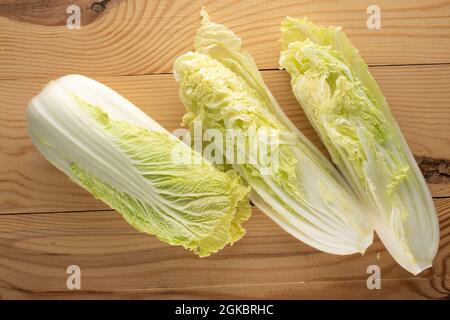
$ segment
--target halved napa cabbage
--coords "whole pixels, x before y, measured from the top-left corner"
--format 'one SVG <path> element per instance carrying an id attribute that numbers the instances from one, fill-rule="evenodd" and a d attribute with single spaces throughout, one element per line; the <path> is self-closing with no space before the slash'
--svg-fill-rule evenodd
<path id="1" fill-rule="evenodd" d="M 366 209 L 359 202 L 346 183 L 332 165 L 299 131 L 288 119 L 265 84 L 251 56 L 241 49 L 241 40 L 230 30 L 224 26 L 210 21 L 207 14 L 203 11 L 203 20 L 195 39 L 195 51 L 184 54 L 175 61 L 174 72 L 180 87 L 180 97 L 187 110 L 182 122 L 192 130 L 194 135 L 196 123 L 201 123 L 204 129 L 216 129 L 224 138 L 229 130 L 242 133 L 244 144 L 234 143 L 232 152 L 216 139 L 212 141 L 225 158 L 252 188 L 251 200 L 270 217 L 284 229 L 298 239 L 322 251 L 335 254 L 363 253 L 372 242 L 373 232 L 366 218 Z M 253 133 L 263 128 L 276 133 L 279 139 L 268 141 L 270 148 L 269 163 L 251 162 L 249 150 L 254 145 L 262 144 Z M 236 160 L 241 155 L 246 161 L 240 163 Z"/>
<path id="2" fill-rule="evenodd" d="M 401 266 L 415 275 L 432 265 L 432 261 L 438 249 L 439 231 L 438 221 L 433 202 L 422 175 L 381 91 L 358 52 L 340 28 L 316 26 L 307 19 L 287 18 L 282 24 L 282 50 L 279 65 L 290 73 L 292 89 L 308 118 L 330 153 L 333 161 L 349 182 L 353 189 L 364 202 L 374 210 L 369 210 L 374 227 L 387 249 Z"/>
<path id="3" fill-rule="evenodd" d="M 200 256 L 207 256 L 240 239 L 245 234 L 241 224 L 251 215 L 250 206 L 247 196 L 250 188 L 243 186 L 235 171 L 221 172 L 182 142 L 173 136 L 130 102 L 111 89 L 89 78 L 78 75 L 69 75 L 52 82 L 30 102 L 28 110 L 28 129 L 33 142 L 45 158 L 93 195 L 121 213 L 130 224 L 140 231 L 155 235 L 161 240 L 173 245 L 179 245 L 194 252 Z"/>

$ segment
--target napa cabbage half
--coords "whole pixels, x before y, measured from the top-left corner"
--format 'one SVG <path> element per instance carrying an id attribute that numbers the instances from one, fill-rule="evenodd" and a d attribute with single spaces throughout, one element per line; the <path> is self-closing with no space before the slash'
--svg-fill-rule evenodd
<path id="1" fill-rule="evenodd" d="M 260 128 L 268 128 L 279 133 L 279 142 L 273 142 L 270 150 L 279 154 L 279 162 L 274 170 L 266 171 L 261 163 L 238 163 L 234 157 L 228 161 L 252 188 L 251 199 L 258 207 L 290 234 L 313 247 L 328 253 L 339 254 L 363 253 L 372 242 L 373 232 L 366 219 L 366 208 L 362 207 L 346 183 L 328 160 L 300 132 L 285 115 L 265 84 L 251 56 L 241 49 L 241 40 L 230 30 L 224 26 L 210 21 L 206 12 L 202 11 L 203 20 L 195 39 L 195 52 L 189 52 L 176 59 L 174 66 L 175 76 L 180 86 L 180 97 L 188 112 L 183 119 L 183 124 L 192 129 L 198 121 L 206 129 L 215 129 L 226 135 L 227 130 L 254 132 Z M 235 145 L 234 155 L 247 152 L 252 138 L 250 134 L 245 136 L 246 145 Z M 228 153 L 220 143 L 216 147 L 228 158 Z M 248 159 L 249 155 L 245 153 L 244 158 Z"/>
<path id="2" fill-rule="evenodd" d="M 182 142 L 173 136 L 130 102 L 111 89 L 89 78 L 78 75 L 68 75 L 50 83 L 30 103 L 28 110 L 28 129 L 33 142 L 45 158 L 93 195 L 121 213 L 130 224 L 140 231 L 151 234 L 172 245 L 178 245 L 193 251 L 200 256 L 207 256 L 240 239 L 245 233 L 241 225 L 250 215 L 250 206 L 247 196 L 249 188 L 244 186 L 235 172 L 221 172 Z"/>
<path id="3" fill-rule="evenodd" d="M 288 17 L 282 24 L 282 50 L 279 65 L 290 73 L 293 92 L 311 123 L 327 148 L 333 160 L 355 191 L 374 210 L 369 210 L 374 227 L 387 249 L 401 266 L 415 275 L 430 266 L 438 248 L 439 236 L 438 220 L 431 196 L 410 150 L 397 124 L 381 91 L 358 52 L 340 28 L 318 26 L 306 19 L 297 19 Z"/>

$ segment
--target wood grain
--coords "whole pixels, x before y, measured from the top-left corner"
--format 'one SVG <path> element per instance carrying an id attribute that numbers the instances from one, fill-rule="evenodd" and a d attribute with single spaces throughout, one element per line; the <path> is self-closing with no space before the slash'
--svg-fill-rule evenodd
<path id="1" fill-rule="evenodd" d="M 46 22 L 36 18 L 37 13 L 27 19 L 29 24 L 10 19 L 12 13 L 4 12 L 5 17 L 0 17 L 0 78 L 9 79 L 61 75 L 67 73 L 81 73 L 91 75 L 129 75 L 171 72 L 175 57 L 193 48 L 193 38 L 200 21 L 199 12 L 202 5 L 207 8 L 213 20 L 227 25 L 243 39 L 245 48 L 252 54 L 260 68 L 271 69 L 278 68 L 279 44 L 279 24 L 288 15 L 303 17 L 308 16 L 311 20 L 324 25 L 342 25 L 367 62 L 372 65 L 435 63 L 450 63 L 450 2 L 443 0 L 404 0 L 398 1 L 380 0 L 376 3 L 382 10 L 382 26 L 380 30 L 368 30 L 366 23 L 368 16 L 366 10 L 374 1 L 324 0 L 318 1 L 298 0 L 271 1 L 267 0 L 187 1 L 174 0 L 156 1 L 119 1 L 96 19 L 84 18 L 90 22 L 79 30 L 70 30 L 60 23 L 68 17 L 60 3 L 54 10 L 43 8 L 40 16 L 47 14 Z M 27 17 L 20 9 L 20 1 L 8 10 L 18 10 L 16 16 Z M 48 26 L 41 23 L 57 25 Z"/>
<path id="2" fill-rule="evenodd" d="M 9 80 L 0 80 L 0 111 L 0 203 L 0 213 L 69 211 L 78 210 L 107 209 L 104 205 L 92 197 L 70 181 L 42 157 L 31 143 L 26 131 L 26 104 L 43 86 L 50 78 L 38 78 L 37 79 Z M 373 73 L 378 80 L 412 149 L 415 154 L 436 158 L 450 159 L 450 114 L 447 110 L 450 99 L 449 81 L 450 75 L 450 65 L 444 66 L 420 66 L 372 68 Z M 172 75 L 153 75 L 151 76 L 117 76 L 95 78 L 110 86 L 129 99 L 170 131 L 179 128 L 180 119 L 184 113 L 184 108 L 178 98 L 178 87 Z M 319 140 L 313 131 L 291 92 L 288 75 L 282 71 L 264 71 L 263 74 L 268 85 L 292 121 L 310 138 L 320 146 Z M 450 196 L 450 184 L 429 184 L 434 196 Z"/>
<path id="3" fill-rule="evenodd" d="M 357 300 L 390 299 L 449 299 L 448 292 L 436 290 L 432 279 L 382 279 L 381 290 L 367 290 L 366 281 L 340 281 L 318 282 L 278 283 L 247 285 L 214 286 L 179 288 L 136 289 L 124 290 L 87 290 L 40 292 L 31 292 L 3 287 L 0 298 L 9 299 L 139 299 L 178 299 L 182 300 L 215 299 L 225 299 L 229 300 L 240 299 L 269 299 L 274 300 L 283 299 L 287 300 L 302 299 L 312 300 L 333 299 L 353 299 Z M 450 288 L 450 283 L 447 281 L 447 288 Z"/>
<path id="4" fill-rule="evenodd" d="M 101 13 L 105 13 L 114 3 L 118 3 L 118 1 L 111 2 L 108 0 L 101 1 L 93 0 L 48 0 L 44 1 L 40 0 L 21 0 L 20 2 L 16 0 L 0 0 L 0 16 L 3 16 L 15 21 L 48 26 L 65 26 L 69 15 L 66 12 L 67 8 L 72 5 L 76 5 L 80 8 L 81 16 L 80 14 L 81 25 L 84 26 L 88 25 L 101 16 Z"/>
<path id="5" fill-rule="evenodd" d="M 0 295 L 6 298 L 18 296 L 49 297 L 68 297 L 80 295 L 104 297 L 179 297 L 290 298 L 339 297 L 384 298 L 400 296 L 443 298 L 450 293 L 449 263 L 450 259 L 450 199 L 436 199 L 435 204 L 437 208 L 441 227 L 441 238 L 439 251 L 432 268 L 414 277 L 395 263 L 377 239 L 365 255 L 336 256 L 322 253 L 303 244 L 286 233 L 255 208 L 252 218 L 246 223 L 247 235 L 237 243 L 208 258 L 201 259 L 179 247 L 172 247 L 159 241 L 154 237 L 139 233 L 126 223 L 119 214 L 111 211 L 95 212 L 0 215 Z M 66 268 L 73 263 L 81 268 L 81 286 L 84 291 L 66 295 Z M 374 264 L 381 267 L 382 289 L 376 292 L 366 292 L 367 267 Z"/>

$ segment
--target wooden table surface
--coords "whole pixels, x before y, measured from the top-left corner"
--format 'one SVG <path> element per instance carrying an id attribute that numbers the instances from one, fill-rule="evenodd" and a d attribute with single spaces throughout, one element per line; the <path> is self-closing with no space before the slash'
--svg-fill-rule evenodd
<path id="1" fill-rule="evenodd" d="M 104 1 L 93 5 L 94 1 L 80 0 L 19 1 L 0 0 L 0 298 L 339 298 L 381 299 L 386 298 L 449 298 L 450 284 L 450 0 L 376 0 L 381 10 L 381 30 L 369 30 L 366 25 L 367 9 L 374 1 L 279 0 L 275 1 L 195 1 L 185 0 L 163 1 Z M 432 268 L 414 277 L 397 265 L 377 239 L 365 255 L 337 256 L 322 253 L 298 241 L 283 231 L 257 209 L 246 224 L 247 234 L 240 242 L 208 258 L 200 259 L 179 247 L 173 247 L 134 230 L 120 216 L 70 181 L 39 154 L 28 138 L 25 113 L 28 101 L 50 80 L 68 73 L 81 73 L 105 83 L 130 100 L 171 131 L 178 128 L 184 109 L 178 98 L 177 85 L 171 73 L 174 58 L 193 48 L 193 38 L 200 21 L 199 10 L 203 4 L 214 21 L 227 25 L 243 39 L 244 48 L 253 55 L 268 85 L 288 115 L 309 138 L 320 144 L 292 95 L 287 73 L 278 69 L 280 23 L 286 15 L 305 16 L 318 23 L 341 25 L 362 54 L 380 85 L 420 165 L 435 199 L 441 230 L 440 248 Z M 66 29 L 66 7 L 75 3 L 81 7 L 81 30 Z M 81 267 L 81 290 L 68 290 L 66 269 L 70 264 Z M 368 265 L 378 265 L 381 269 L 381 290 L 367 289 Z"/>

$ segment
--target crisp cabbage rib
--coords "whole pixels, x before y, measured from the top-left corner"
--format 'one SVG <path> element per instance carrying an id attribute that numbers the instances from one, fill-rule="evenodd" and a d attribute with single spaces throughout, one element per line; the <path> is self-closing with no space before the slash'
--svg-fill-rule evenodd
<path id="1" fill-rule="evenodd" d="M 247 196 L 250 188 L 243 186 L 236 172 L 221 172 L 124 98 L 114 91 L 96 81 L 80 75 L 69 75 L 52 82 L 30 102 L 28 110 L 28 123 L 29 133 L 35 145 L 46 158 L 75 182 L 117 211 L 133 226 L 140 231 L 155 235 L 161 240 L 172 245 L 179 245 L 194 252 L 200 256 L 207 256 L 240 239 L 245 233 L 241 225 L 250 215 L 250 206 Z"/>
<path id="2" fill-rule="evenodd" d="M 279 155 L 279 164 L 276 169 L 267 173 L 260 164 L 251 162 L 237 163 L 235 158 L 229 159 L 223 150 L 223 146 L 217 143 L 217 148 L 223 152 L 228 161 L 252 188 L 251 200 L 270 217 L 289 233 L 308 244 L 322 251 L 335 254 L 363 253 L 372 242 L 373 232 L 365 217 L 366 208 L 362 207 L 346 183 L 332 165 L 299 131 L 288 119 L 266 86 L 251 56 L 241 50 L 241 40 L 230 30 L 224 26 L 210 21 L 207 14 L 202 11 L 203 20 L 195 39 L 195 51 L 184 54 L 175 61 L 174 68 L 175 76 L 180 86 L 180 97 L 188 112 L 183 119 L 183 124 L 192 129 L 196 122 L 201 122 L 204 129 L 218 129 L 225 137 L 227 130 L 248 132 L 262 128 L 269 128 L 279 133 L 280 141 L 271 146 Z M 246 153 L 247 149 L 236 144 L 234 154 Z M 246 136 L 246 146 L 251 144 L 250 137 Z M 243 156 L 248 160 L 248 154 Z"/>
<path id="3" fill-rule="evenodd" d="M 282 24 L 282 50 L 279 65 L 290 73 L 293 92 L 313 126 L 327 148 L 334 162 L 350 183 L 354 190 L 373 210 L 369 210 L 374 227 L 387 249 L 401 266 L 415 275 L 430 266 L 438 248 L 439 236 L 438 220 L 431 196 L 410 150 L 395 120 L 383 95 L 357 50 L 350 42 L 340 28 L 332 27 L 320 27 L 305 19 L 288 18 Z"/>

